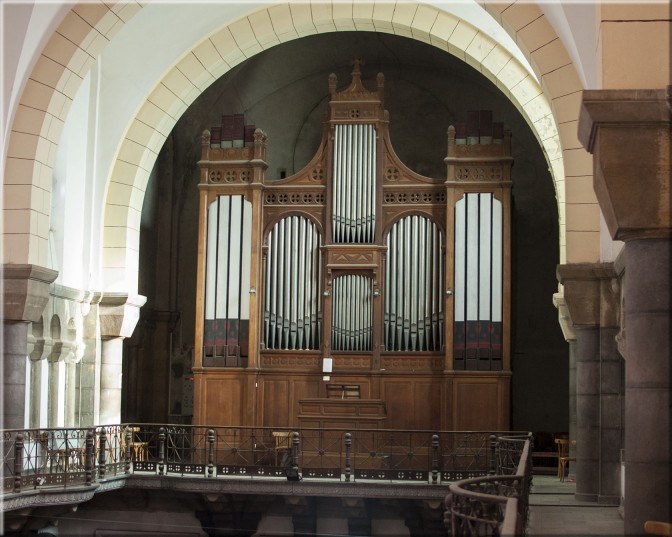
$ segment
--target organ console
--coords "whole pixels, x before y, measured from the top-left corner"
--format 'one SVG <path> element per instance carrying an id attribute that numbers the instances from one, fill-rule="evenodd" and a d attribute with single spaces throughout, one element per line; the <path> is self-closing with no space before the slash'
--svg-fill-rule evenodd
<path id="1" fill-rule="evenodd" d="M 389 116 L 383 105 L 384 76 L 378 73 L 375 89 L 368 90 L 362 82 L 360 61 L 355 61 L 350 85 L 338 92 L 336 75 L 329 75 L 329 110 L 321 144 L 311 161 L 299 173 L 277 180 L 266 177 L 266 135 L 244 124 L 240 115 L 236 121 L 244 140 L 225 143 L 226 124 L 204 132 L 202 140 L 195 363 L 195 424 L 298 427 L 316 407 L 321 409 L 320 425 L 329 424 L 329 413 L 348 408 L 376 408 L 376 414 L 366 416 L 387 428 L 460 430 L 509 428 L 510 356 L 510 133 L 486 111 L 468 112 L 467 121 L 448 128 L 447 177 L 431 178 L 417 174 L 403 164 L 392 148 L 388 130 Z M 350 386 L 362 401 L 355 405 L 349 397 L 342 402 L 329 396 L 331 385 Z M 339 414 L 337 422 L 358 424 L 358 417 Z M 323 376 L 323 359 L 333 364 L 328 376 Z"/>

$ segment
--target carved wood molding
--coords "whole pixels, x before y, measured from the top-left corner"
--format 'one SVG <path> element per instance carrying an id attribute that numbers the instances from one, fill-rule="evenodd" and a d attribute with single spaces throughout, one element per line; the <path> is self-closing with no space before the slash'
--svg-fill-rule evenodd
<path id="1" fill-rule="evenodd" d="M 442 356 L 419 356 L 417 355 L 403 356 L 398 355 L 390 356 L 381 355 L 381 368 L 390 371 L 442 371 L 444 366 L 444 360 Z"/>
<path id="2" fill-rule="evenodd" d="M 267 354 L 262 351 L 260 355 L 261 361 L 261 366 L 269 369 L 293 367 L 310 368 L 319 369 L 321 357 L 317 355 L 278 354 Z"/>

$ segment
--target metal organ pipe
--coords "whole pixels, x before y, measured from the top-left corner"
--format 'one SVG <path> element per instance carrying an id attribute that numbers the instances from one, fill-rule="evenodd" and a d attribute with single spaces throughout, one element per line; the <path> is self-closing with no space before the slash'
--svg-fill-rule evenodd
<path id="1" fill-rule="evenodd" d="M 249 304 L 252 216 L 251 204 L 241 196 L 219 195 L 208 207 L 206 258 L 204 346 L 207 354 L 222 352 L 224 346 L 239 347 L 247 342 L 249 318 Z"/>
<path id="2" fill-rule="evenodd" d="M 338 243 L 370 243 L 374 242 L 375 224 L 375 179 L 376 141 L 375 126 L 370 124 L 340 124 L 335 126 L 333 168 L 333 193 L 332 214 L 333 242 Z"/>
<path id="3" fill-rule="evenodd" d="M 401 219 L 392 226 L 386 240 L 388 250 L 386 270 L 384 321 L 385 348 L 390 351 L 440 351 L 442 346 L 443 324 L 443 271 L 442 248 L 443 239 L 440 231 L 436 225 L 425 217 L 413 215 Z"/>
<path id="4" fill-rule="evenodd" d="M 332 349 L 336 351 L 371 351 L 372 316 L 373 309 L 372 298 L 372 278 L 366 275 L 354 274 L 346 274 L 335 277 L 332 284 L 333 307 L 332 328 Z"/>
<path id="5" fill-rule="evenodd" d="M 270 232 L 268 242 L 269 248 L 267 259 L 265 282 L 266 286 L 266 302 L 264 311 L 265 329 L 264 340 L 267 349 L 306 350 L 319 348 L 320 323 L 320 267 L 319 248 L 321 244 L 319 233 L 315 225 L 306 218 L 299 216 L 290 216 L 279 221 Z"/>

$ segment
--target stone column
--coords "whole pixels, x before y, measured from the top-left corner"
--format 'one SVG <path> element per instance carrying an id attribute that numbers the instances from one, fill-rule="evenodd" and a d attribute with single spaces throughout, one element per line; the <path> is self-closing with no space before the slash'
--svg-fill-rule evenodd
<path id="1" fill-rule="evenodd" d="M 671 453 L 671 431 L 672 415 L 670 395 L 670 340 L 672 319 L 670 287 L 672 235 L 670 203 L 670 87 L 665 90 L 598 90 L 584 91 L 579 123 L 579 139 L 593 155 L 595 191 L 612 239 L 624 240 L 624 309 L 620 337 L 625 336 L 625 534 L 642 534 L 645 520 L 671 521 L 672 517 L 672 497 L 668 480 L 672 474 Z"/>
<path id="2" fill-rule="evenodd" d="M 599 492 L 598 503 L 616 505 L 620 504 L 620 451 L 623 444 L 623 429 L 622 400 L 624 395 L 622 383 L 623 375 L 623 359 L 617 349 L 616 337 L 619 332 L 619 286 L 615 271 L 611 267 L 600 281 L 600 374 L 599 378 L 600 408 L 600 417 Z"/>
<path id="3" fill-rule="evenodd" d="M 98 421 L 100 425 L 118 424 L 121 420 L 121 395 L 123 348 L 123 339 L 131 336 L 139 318 L 140 309 L 146 301 L 146 297 L 138 295 L 130 297 L 126 294 L 118 293 L 110 293 L 103 296 L 99 306 L 101 338 L 100 401 L 99 417 Z"/>
<path id="4" fill-rule="evenodd" d="M 668 239 L 627 240 L 625 247 L 625 324 L 626 328 L 625 443 L 625 532 L 629 534 L 641 529 L 645 520 L 672 521 L 672 498 L 669 479 L 672 474 L 670 428 L 672 420 L 670 390 L 671 331 L 670 282 L 672 271 L 670 256 L 672 245 Z"/>
<path id="5" fill-rule="evenodd" d="M 26 361 L 28 354 L 28 323 L 39 320 L 48 301 L 50 285 L 58 276 L 56 271 L 33 265 L 6 264 L 3 268 L 4 288 L 3 334 L 4 338 L 3 361 L 3 427 L 8 428 L 22 428 L 25 424 Z"/>
<path id="6" fill-rule="evenodd" d="M 576 447 L 577 429 L 577 352 L 576 334 L 573 339 L 567 340 L 569 348 L 569 437 L 570 441 L 568 450 L 569 458 L 577 459 Z M 568 477 L 576 482 L 576 464 L 569 462 Z"/>
<path id="7" fill-rule="evenodd" d="M 25 415 L 26 366 L 27 350 L 26 346 L 29 322 L 13 322 L 5 320 L 3 324 L 4 349 L 3 358 L 3 378 L 4 382 L 3 389 L 4 406 L 3 427 L 8 429 L 23 428 Z"/>
<path id="8" fill-rule="evenodd" d="M 102 340 L 102 347 L 100 381 L 100 405 L 99 424 L 104 425 L 119 424 L 121 421 L 121 395 L 123 344 L 123 337 L 111 337 Z"/>
<path id="9" fill-rule="evenodd" d="M 601 264 L 572 264 L 557 266 L 558 281 L 564 286 L 563 293 L 574 333 L 576 337 L 575 349 L 576 371 L 576 437 L 569 440 L 576 440 L 576 498 L 583 501 L 597 501 L 599 493 L 599 451 L 600 441 L 599 402 L 600 334 L 599 325 L 600 287 L 596 272 L 601 269 Z"/>
<path id="10" fill-rule="evenodd" d="M 569 346 L 569 414 L 569 430 L 568 430 L 570 442 L 569 447 L 569 456 L 575 458 L 576 456 L 576 444 L 571 441 L 577 439 L 577 419 L 576 396 L 576 366 L 577 358 L 576 333 L 572 324 L 566 302 L 562 293 L 557 293 L 553 295 L 553 304 L 558 310 L 558 319 L 563 335 Z M 576 478 L 576 469 L 574 464 L 569 464 L 568 476 L 572 478 Z"/>

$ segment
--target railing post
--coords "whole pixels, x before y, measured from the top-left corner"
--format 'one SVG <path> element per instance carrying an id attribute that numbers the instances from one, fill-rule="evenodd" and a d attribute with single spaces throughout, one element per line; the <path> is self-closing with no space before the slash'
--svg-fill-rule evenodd
<path id="1" fill-rule="evenodd" d="M 497 472 L 497 439 L 496 435 L 492 434 L 489 437 L 490 462 L 489 474 L 494 476 Z"/>
<path id="2" fill-rule="evenodd" d="M 213 429 L 209 429 L 207 433 L 208 449 L 208 464 L 207 477 L 212 478 L 214 474 L 214 452 L 215 434 Z"/>
<path id="3" fill-rule="evenodd" d="M 126 427 L 125 433 L 124 444 L 124 455 L 126 462 L 126 473 L 129 474 L 131 473 L 131 448 L 132 436 L 131 427 Z"/>
<path id="4" fill-rule="evenodd" d="M 102 480 L 104 479 L 106 471 L 106 454 L 107 432 L 105 427 L 101 427 L 99 439 L 99 448 L 98 471 L 99 479 Z"/>
<path id="5" fill-rule="evenodd" d="M 94 433 L 92 430 L 88 430 L 86 435 L 85 448 L 85 484 L 89 487 L 91 485 L 93 476 L 92 475 L 93 468 L 94 464 Z"/>
<path id="6" fill-rule="evenodd" d="M 24 445 L 23 438 L 24 438 L 22 433 L 17 433 L 14 446 L 14 486 L 13 493 L 21 493 L 21 476 L 23 468 L 23 455 Z"/>
<path id="7" fill-rule="evenodd" d="M 349 483 L 351 476 L 351 433 L 347 432 L 345 435 L 345 481 Z"/>
<path id="8" fill-rule="evenodd" d="M 299 437 L 299 433 L 295 431 L 292 436 L 293 436 L 292 446 L 291 453 L 291 460 L 292 470 L 294 475 L 298 475 L 298 457 Z"/>
<path id="9" fill-rule="evenodd" d="M 163 475 L 164 471 L 165 457 L 165 446 L 166 430 L 163 426 L 159 430 L 159 434 L 158 438 L 159 444 L 159 462 L 158 467 L 159 475 Z"/>
<path id="10" fill-rule="evenodd" d="M 439 435 L 435 433 L 432 437 L 432 484 L 437 484 L 438 480 L 439 466 L 438 462 L 439 440 Z"/>

